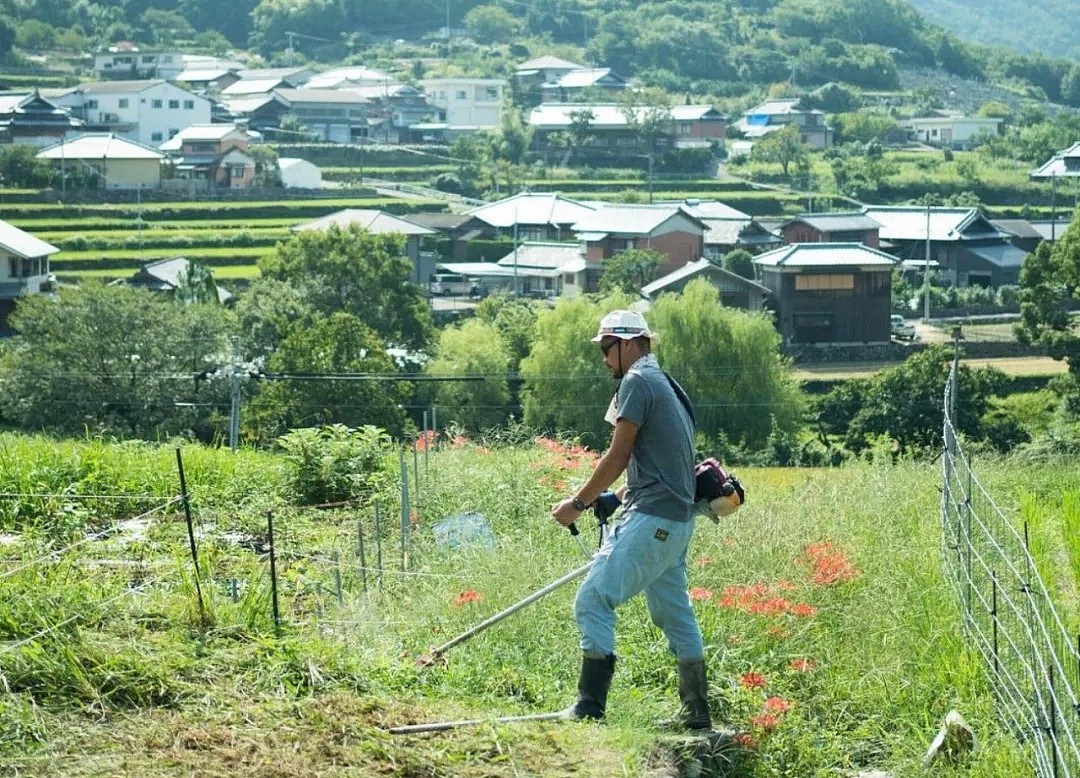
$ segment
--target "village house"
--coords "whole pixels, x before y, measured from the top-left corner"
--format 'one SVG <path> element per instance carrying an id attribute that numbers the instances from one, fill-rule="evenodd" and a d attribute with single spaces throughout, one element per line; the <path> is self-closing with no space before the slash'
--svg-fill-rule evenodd
<path id="1" fill-rule="evenodd" d="M 1080 141 L 1067 148 L 1058 152 L 1046 162 L 1030 173 L 1031 178 L 1051 179 L 1052 181 L 1057 178 L 1075 178 L 1080 177 Z"/>
<path id="2" fill-rule="evenodd" d="M 396 79 L 384 72 L 364 67 L 340 67 L 321 72 L 314 75 L 304 83 L 306 87 L 316 89 L 338 89 L 375 86 L 396 83 Z"/>
<path id="3" fill-rule="evenodd" d="M 863 209 L 864 214 L 880 224 L 879 235 L 882 247 L 899 259 L 916 269 L 928 259 L 939 267 L 938 274 L 949 283 L 957 287 L 1016 285 L 1019 279 L 1019 271 L 1027 252 L 1011 243 L 1008 235 L 996 228 L 978 208 L 958 208 L 903 206 L 869 206 Z"/>
<path id="4" fill-rule="evenodd" d="M 540 193 L 524 192 L 507 198 L 472 209 L 467 213 L 470 218 L 469 227 L 479 227 L 487 235 L 493 237 L 501 235 L 515 238 L 519 241 L 561 241 L 573 239 L 575 224 L 596 210 L 598 204 L 573 200 L 556 193 Z"/>
<path id="5" fill-rule="evenodd" d="M 999 118 L 965 116 L 962 112 L 945 110 L 933 110 L 927 116 L 908 119 L 903 125 L 913 139 L 928 145 L 957 149 L 969 149 L 980 135 L 999 135 L 1003 119 Z"/>
<path id="6" fill-rule="evenodd" d="M 812 243 L 787 245 L 762 254 L 754 259 L 761 284 L 769 290 L 776 309 L 776 326 L 786 344 L 884 344 L 891 340 L 891 306 L 892 272 L 900 263 L 895 257 L 860 243 Z"/>
<path id="7" fill-rule="evenodd" d="M 83 122 L 85 131 L 111 133 L 145 145 L 155 146 L 174 136 L 182 129 L 192 124 L 208 124 L 211 118 L 211 101 L 164 80 L 139 80 L 88 83 L 66 90 L 41 90 L 51 101 Z"/>
<path id="8" fill-rule="evenodd" d="M 585 291 L 596 292 L 604 261 L 626 250 L 653 250 L 665 256 L 659 272 L 665 274 L 703 257 L 706 225 L 682 206 L 669 204 L 638 205 L 606 204 L 587 214 L 572 227 L 583 245 L 583 254 L 587 265 Z"/>
<path id="9" fill-rule="evenodd" d="M 347 90 L 321 89 L 288 89 L 282 88 L 274 91 L 289 104 L 289 111 L 312 136 L 322 141 L 336 143 L 354 143 L 367 136 L 369 127 L 368 116 L 368 99 Z M 295 142 L 301 138 L 278 138 Z"/>
<path id="10" fill-rule="evenodd" d="M 244 123 L 250 131 L 257 132 L 264 137 L 287 142 L 294 142 L 298 139 L 294 136 L 286 136 L 280 130 L 281 121 L 292 111 L 291 103 L 277 92 L 266 94 L 243 95 L 230 98 L 222 97 L 219 104 L 223 110 L 220 115 L 215 115 L 214 119 L 227 123 Z"/>
<path id="11" fill-rule="evenodd" d="M 704 201 L 697 199 L 688 199 L 680 203 L 687 211 L 702 221 L 707 226 L 704 238 L 704 257 L 715 263 L 720 263 L 725 253 L 737 249 L 742 249 L 754 254 L 779 245 L 782 241 L 779 236 L 765 227 L 758 219 L 718 201 Z"/>
<path id="12" fill-rule="evenodd" d="M 574 102 L 580 99 L 583 94 L 590 94 L 595 99 L 607 100 L 616 99 L 627 86 L 627 81 L 608 68 L 584 68 L 567 72 L 556 81 L 541 84 L 540 90 L 544 103 L 559 103 Z"/>
<path id="13" fill-rule="evenodd" d="M 247 130 L 236 125 L 220 124 L 195 124 L 183 129 L 169 140 L 160 145 L 159 149 L 169 155 L 175 179 L 205 182 L 208 186 L 234 189 L 251 187 L 255 177 L 255 161 L 247 152 L 250 140 Z"/>
<path id="14" fill-rule="evenodd" d="M 95 54 L 93 67 L 95 76 L 100 79 L 111 80 L 173 79 L 184 70 L 184 55 L 179 50 L 143 50 L 134 43 L 125 41 L 110 47 L 106 50 Z"/>
<path id="15" fill-rule="evenodd" d="M 591 138 L 587 147 L 606 149 L 639 149 L 642 141 L 630 122 L 625 109 L 614 103 L 595 104 L 575 103 L 544 103 L 534 108 L 529 114 L 528 123 L 534 132 L 534 149 L 541 150 L 551 147 L 552 136 L 557 133 L 561 136 L 571 129 L 576 118 L 590 114 L 588 127 Z M 725 135 L 726 117 L 710 105 L 677 105 L 670 108 L 671 121 L 666 136 L 657 140 L 657 146 L 694 146 L 712 142 L 722 142 Z M 638 108 L 641 113 L 648 109 Z"/>
<path id="16" fill-rule="evenodd" d="M 834 130 L 827 125 L 825 112 L 817 109 L 804 109 L 798 97 L 767 100 L 750 109 L 736 122 L 735 126 L 747 140 L 753 141 L 792 124 L 798 127 L 800 140 L 805 145 L 815 148 L 828 148 L 832 146 L 834 138 Z"/>
<path id="17" fill-rule="evenodd" d="M 421 82 L 428 102 L 439 110 L 439 121 L 445 124 L 448 131 L 469 131 L 499 127 L 507 82 L 499 79 L 463 78 L 426 79 Z"/>
<path id="18" fill-rule="evenodd" d="M 41 147 L 52 144 L 72 133 L 82 132 L 84 125 L 82 121 L 71 116 L 69 112 L 43 97 L 37 89 L 30 93 L 18 93 L 0 94 L 0 143 L 20 144 Z"/>
<path id="19" fill-rule="evenodd" d="M 878 232 L 881 226 L 873 219 L 861 212 L 805 213 L 783 224 L 780 229 L 783 244 L 808 243 L 860 243 L 875 248 L 880 245 Z"/>
<path id="20" fill-rule="evenodd" d="M 11 334 L 9 319 L 18 299 L 26 295 L 43 293 L 50 282 L 49 257 L 57 252 L 58 248 L 4 221 L 0 221 L 0 333 Z"/>
<path id="21" fill-rule="evenodd" d="M 102 189 L 123 189 L 136 190 L 161 188 L 164 154 L 156 149 L 110 133 L 87 133 L 45 148 L 35 156 L 39 159 L 48 160 L 64 174 L 65 167 L 77 169 L 84 178 L 87 172 L 97 180 L 97 186 Z"/>
<path id="22" fill-rule="evenodd" d="M 173 294 L 186 283 L 192 272 L 192 261 L 182 256 L 146 262 L 130 278 L 113 281 L 110 285 L 122 284 L 155 292 Z M 234 296 L 227 290 L 215 284 L 214 288 L 219 302 L 223 304 L 231 302 Z"/>
<path id="23" fill-rule="evenodd" d="M 756 281 L 742 277 L 704 258 L 695 262 L 691 262 L 649 283 L 641 289 L 641 294 L 649 300 L 653 300 L 663 293 L 681 293 L 690 282 L 699 278 L 704 278 L 717 289 L 723 306 L 755 312 L 763 311 L 769 295 L 769 289 Z"/>

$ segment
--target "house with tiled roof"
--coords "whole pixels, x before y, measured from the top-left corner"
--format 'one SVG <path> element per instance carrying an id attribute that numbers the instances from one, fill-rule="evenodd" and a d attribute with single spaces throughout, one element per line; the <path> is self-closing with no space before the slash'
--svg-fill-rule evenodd
<path id="1" fill-rule="evenodd" d="M 937 263 L 940 275 L 957 287 L 1016 285 L 1019 280 L 1019 271 L 1027 252 L 1012 243 L 1009 235 L 994 226 L 980 208 L 921 207 L 917 206 L 869 206 L 863 209 L 864 214 L 880 224 L 879 233 L 882 247 L 899 259 L 916 265 L 926 259 Z"/>
<path id="2" fill-rule="evenodd" d="M 572 127 L 578 117 L 591 113 L 588 123 L 591 139 L 587 147 L 621 150 L 633 150 L 639 146 L 640 140 L 623 107 L 615 103 L 544 103 L 531 110 L 527 122 L 534 132 L 534 140 L 539 148 L 550 146 L 552 134 L 563 135 Z M 705 104 L 674 105 L 670 109 L 671 121 L 666 136 L 657 141 L 658 146 L 692 146 L 717 142 L 724 139 L 727 117 L 710 105 Z M 642 107 L 637 110 L 642 113 L 648 109 Z"/>
<path id="3" fill-rule="evenodd" d="M 574 237 L 575 224 L 599 207 L 596 203 L 574 200 L 557 193 L 545 192 L 524 192 L 475 208 L 467 212 L 473 226 L 481 225 L 490 236 L 516 237 L 518 241 L 562 241 Z"/>
<path id="4" fill-rule="evenodd" d="M 982 135 L 998 136 L 1004 119 L 991 117 L 969 117 L 959 111 L 936 109 L 924 116 L 910 118 L 901 125 L 906 129 L 912 139 L 928 145 L 957 149 L 966 149 L 971 147 L 974 141 Z"/>
<path id="5" fill-rule="evenodd" d="M 0 94 L 0 143 L 13 143 L 41 147 L 52 144 L 71 133 L 83 131 L 84 122 L 71 116 L 69 112 L 42 96 L 37 89 L 29 93 L 19 92 Z"/>
<path id="6" fill-rule="evenodd" d="M 174 257 L 144 263 L 141 268 L 128 278 L 113 282 L 113 284 L 119 283 L 156 292 L 171 294 L 184 285 L 192 270 L 192 261 L 184 257 Z M 214 288 L 219 302 L 224 304 L 232 301 L 233 295 L 229 291 L 215 284 Z"/>
<path id="7" fill-rule="evenodd" d="M 203 181 L 212 186 L 224 188 L 247 188 L 255 182 L 255 159 L 248 154 L 250 136 L 245 128 L 232 124 L 196 124 L 186 128 L 169 140 L 160 145 L 159 149 L 169 155 L 175 178 Z"/>
<path id="8" fill-rule="evenodd" d="M 1080 141 L 1069 147 L 1056 153 L 1046 162 L 1030 173 L 1030 177 L 1039 179 L 1072 178 L 1080 177 Z"/>
<path id="9" fill-rule="evenodd" d="M 666 258 L 659 271 L 665 274 L 703 257 L 706 224 L 679 204 L 629 205 L 620 204 L 605 204 L 574 224 L 573 229 L 583 244 L 587 278 L 585 291 L 596 291 L 604 262 L 619 253 L 631 249 L 657 251 Z"/>
<path id="10" fill-rule="evenodd" d="M 762 254 L 753 260 L 762 285 L 769 289 L 776 311 L 776 326 L 786 344 L 882 344 L 890 342 L 890 328 L 892 272 L 900 263 L 896 257 L 860 243 L 810 243 L 787 245 Z"/>
<path id="11" fill-rule="evenodd" d="M 834 130 L 827 125 L 825 112 L 817 109 L 805 109 L 798 98 L 769 99 L 746 111 L 734 125 L 746 139 L 753 141 L 792 124 L 798 127 L 800 140 L 804 144 L 814 148 L 828 148 L 833 144 Z"/>
<path id="12" fill-rule="evenodd" d="M 540 88 L 543 101 L 547 103 L 571 102 L 578 98 L 587 90 L 594 94 L 603 93 L 607 96 L 599 99 L 615 99 L 627 86 L 627 81 L 609 68 L 583 68 L 570 71 L 556 81 L 542 84 Z"/>
<path id="13" fill-rule="evenodd" d="M 755 254 L 776 246 L 782 242 L 780 236 L 768 229 L 756 218 L 718 201 L 704 201 L 696 199 L 689 199 L 682 202 L 684 208 L 703 222 L 706 226 L 704 238 L 704 257 L 718 264 L 727 252 L 737 249 L 742 249 Z"/>
<path id="14" fill-rule="evenodd" d="M 641 289 L 641 294 L 651 301 L 663 293 L 681 293 L 690 282 L 703 277 L 719 291 L 722 306 L 755 312 L 764 310 L 766 301 L 770 294 L 768 288 L 757 282 L 739 275 L 704 258 L 695 262 L 691 262 L 649 283 Z"/>
<path id="15" fill-rule="evenodd" d="M 878 231 L 881 225 L 862 212 L 834 212 L 830 213 L 813 213 L 801 214 L 783 224 L 780 229 L 784 244 L 821 242 L 844 243 L 856 242 L 875 248 L 879 246 Z"/>

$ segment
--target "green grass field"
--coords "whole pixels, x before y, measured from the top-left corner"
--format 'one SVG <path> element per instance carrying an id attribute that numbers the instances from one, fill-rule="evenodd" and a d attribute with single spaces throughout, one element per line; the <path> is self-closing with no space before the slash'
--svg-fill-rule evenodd
<path id="1" fill-rule="evenodd" d="M 548 517 L 549 506 L 587 476 L 590 458 L 583 452 L 497 438 L 404 458 L 415 469 L 405 571 L 395 482 L 399 455 L 387 452 L 380 525 L 370 503 L 337 512 L 292 507 L 290 466 L 277 454 L 183 447 L 199 536 L 204 618 L 200 616 L 180 508 L 149 517 L 144 536 L 122 535 L 28 564 L 79 535 L 84 524 L 99 528 L 169 499 L 177 490 L 172 447 L 63 442 L 5 436 L 0 437 L 0 491 L 148 495 L 135 501 L 73 501 L 86 507 L 63 512 L 64 500 L 0 502 L 0 533 L 19 533 L 19 540 L 0 544 L 0 568 L 6 591 L 0 607 L 0 670 L 7 694 L 0 701 L 0 763 L 25 776 L 305 775 L 648 775 L 666 756 L 655 722 L 676 707 L 674 665 L 639 598 L 620 610 L 617 669 L 606 724 L 483 725 L 443 735 L 391 737 L 384 728 L 397 724 L 560 709 L 573 698 L 578 659 L 571 606 L 576 584 L 567 586 L 446 653 L 446 663 L 418 669 L 415 659 L 583 562 L 581 548 Z M 717 526 L 700 520 L 689 558 L 689 582 L 707 645 L 714 717 L 744 734 L 745 749 L 736 755 L 745 776 L 824 776 L 876 770 L 911 776 L 946 712 L 957 708 L 975 728 L 981 746 L 960 774 L 1007 778 L 1030 773 L 1024 748 L 1000 728 L 977 660 L 962 638 L 958 612 L 940 568 L 938 465 L 903 461 L 820 470 L 748 469 L 738 472 L 748 489 L 748 504 Z M 1064 493 L 1080 489 L 1080 476 L 1071 464 L 982 461 L 985 473 L 1008 472 L 1024 489 L 995 490 L 1005 511 L 1037 511 L 1047 549 L 1061 543 L 1077 512 Z M 481 512 L 492 526 L 496 543 L 448 549 L 437 544 L 433 528 L 442 518 L 467 511 Z M 265 543 L 267 511 L 273 509 L 283 630 L 274 636 L 265 546 L 253 554 L 234 539 Z M 586 540 L 595 543 L 594 524 L 582 520 Z M 1065 566 L 1054 591 L 1076 576 Z M 237 602 L 229 596 L 229 579 L 239 581 Z M 363 537 L 366 571 L 357 555 Z M 817 562 L 828 549 L 827 573 Z"/>

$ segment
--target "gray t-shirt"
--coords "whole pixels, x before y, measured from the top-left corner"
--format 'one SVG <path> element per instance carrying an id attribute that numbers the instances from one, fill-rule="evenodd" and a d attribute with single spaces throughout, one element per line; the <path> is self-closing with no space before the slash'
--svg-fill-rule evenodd
<path id="1" fill-rule="evenodd" d="M 649 354 L 636 361 L 627 371 L 620 384 L 615 399 L 616 417 L 626 419 L 638 425 L 638 432 L 627 468 L 627 483 L 626 510 L 637 510 L 674 521 L 688 521 L 692 519 L 695 484 L 694 469 L 694 431 L 689 415 L 675 394 L 654 356 Z"/>

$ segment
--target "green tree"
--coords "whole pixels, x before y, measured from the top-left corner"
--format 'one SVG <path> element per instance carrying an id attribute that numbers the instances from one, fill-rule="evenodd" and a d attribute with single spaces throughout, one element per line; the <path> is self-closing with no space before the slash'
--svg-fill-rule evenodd
<path id="1" fill-rule="evenodd" d="M 471 318 L 459 326 L 446 328 L 441 334 L 436 355 L 424 372 L 433 377 L 462 379 L 440 381 L 435 385 L 434 398 L 438 405 L 440 421 L 454 422 L 473 434 L 505 423 L 511 415 L 511 395 L 508 385 L 508 370 L 510 356 L 500 333 L 492 324 Z"/>
<path id="2" fill-rule="evenodd" d="M 748 251 L 744 249 L 733 249 L 723 255 L 722 262 L 723 268 L 751 280 L 755 279 L 755 269 L 753 263 L 753 255 Z"/>
<path id="3" fill-rule="evenodd" d="M 666 258 L 664 254 L 654 250 L 629 249 L 619 252 L 603 263 L 602 273 L 599 283 L 599 291 L 606 294 L 617 291 L 636 296 L 644 286 L 659 277 L 659 271 Z"/>
<path id="4" fill-rule="evenodd" d="M 285 280 L 260 278 L 247 292 L 240 296 L 233 308 L 244 355 L 259 367 L 264 367 L 269 357 L 284 339 L 292 323 L 307 324 L 314 320 L 317 312 L 305 296 L 303 290 Z"/>
<path id="5" fill-rule="evenodd" d="M 196 304 L 213 305 L 220 304 L 218 289 L 211 272 L 207 266 L 194 260 L 190 260 L 187 269 L 179 274 L 178 284 L 171 297 L 178 303 L 184 305 Z"/>
<path id="6" fill-rule="evenodd" d="M 952 358 L 951 350 L 943 345 L 934 345 L 907 358 L 903 364 L 881 372 L 864 384 L 865 392 L 848 426 L 844 444 L 855 452 L 868 448 L 874 437 L 889 437 L 901 453 L 932 451 L 940 447 L 943 424 L 943 396 Z M 1004 393 L 1005 375 L 995 368 L 974 369 L 961 365 L 959 369 L 956 414 L 957 430 L 972 437 L 982 437 L 982 420 L 989 408 L 991 397 Z"/>
<path id="7" fill-rule="evenodd" d="M 779 351 L 779 337 L 769 317 L 722 306 L 718 290 L 704 278 L 689 283 L 682 294 L 661 294 L 649 312 L 649 325 L 659 333 L 656 349 L 662 366 L 680 382 L 696 403 L 698 432 L 711 440 L 725 439 L 752 448 L 764 448 L 772 436 L 794 436 L 801 427 L 804 414 L 804 401 L 787 363 Z"/>
<path id="8" fill-rule="evenodd" d="M 302 290 L 304 301 L 318 312 L 327 315 L 339 311 L 351 313 L 375 331 L 388 345 L 421 350 L 429 343 L 433 330 L 430 311 L 421 288 L 410 280 L 413 270 L 410 260 L 404 254 L 404 236 L 393 234 L 372 234 L 355 226 L 345 229 L 334 226 L 327 230 L 303 230 L 279 245 L 274 253 L 259 260 L 260 278 L 252 284 L 257 288 L 265 279 L 282 281 Z"/>
<path id="9" fill-rule="evenodd" d="M 798 127 L 793 124 L 788 124 L 782 129 L 768 134 L 754 143 L 752 157 L 761 161 L 779 164 L 784 176 L 789 176 L 792 164 L 798 167 L 805 164 L 809 158 L 808 153 L 801 141 Z"/>
<path id="10" fill-rule="evenodd" d="M 585 296 L 560 299 L 554 308 L 540 311 L 536 323 L 534 343 L 528 357 L 522 361 L 520 371 L 523 380 L 522 399 L 525 424 L 537 429 L 577 433 L 585 445 L 600 449 L 608 443 L 612 429 L 602 418 L 616 387 L 603 363 L 596 345 L 590 342 L 603 315 L 615 308 L 625 307 L 631 299 L 619 295 L 597 301 Z"/>
<path id="11" fill-rule="evenodd" d="M 851 113 L 844 113 L 836 115 L 832 119 L 837 131 L 837 142 L 854 142 L 867 143 L 884 140 L 890 133 L 898 128 L 898 124 L 896 120 L 885 114 L 869 110 L 861 110 Z"/>
<path id="12" fill-rule="evenodd" d="M 470 37 L 479 43 L 486 44 L 511 42 L 520 32 L 523 25 L 521 18 L 500 7 L 488 5 L 479 5 L 466 13 L 463 21 Z"/>
<path id="13" fill-rule="evenodd" d="M 528 151 L 532 136 L 532 129 L 525 121 L 520 110 L 508 102 L 504 106 L 501 114 L 496 147 L 501 159 L 518 166 L 523 162 Z"/>
<path id="14" fill-rule="evenodd" d="M 245 432 L 255 440 L 270 442 L 291 428 L 341 424 L 355 429 L 369 424 L 380 427 L 393 435 L 401 435 L 406 417 L 401 406 L 408 401 L 412 393 L 412 384 L 396 379 L 398 371 L 377 333 L 354 314 L 338 311 L 306 323 L 296 323 L 289 327 L 285 337 L 268 360 L 268 371 L 283 378 L 269 381 L 260 389 L 244 419 Z M 298 375 L 314 376 L 309 380 L 286 377 Z M 357 380 L 344 380 L 345 375 L 358 376 Z M 318 376 L 337 376 L 329 380 Z"/>
<path id="15" fill-rule="evenodd" d="M 257 144 L 249 147 L 248 152 L 255 162 L 255 176 L 254 185 L 259 187 L 278 188 L 282 187 L 282 182 L 277 151 L 271 146 L 264 144 Z"/>
<path id="16" fill-rule="evenodd" d="M 620 95 L 619 108 L 626 120 L 628 128 L 633 132 L 642 147 L 651 158 L 656 151 L 657 141 L 671 132 L 672 122 L 671 103 L 669 95 L 662 90 L 655 88 L 627 89 Z"/>
<path id="17" fill-rule="evenodd" d="M 55 300 L 38 294 L 20 299 L 10 321 L 17 331 L 3 360 L 3 417 L 26 431 L 45 430 L 66 435 L 99 434 L 152 439 L 177 435 L 193 435 L 208 442 L 225 428 L 217 414 L 228 405 L 228 386 L 224 380 L 196 381 L 196 376 L 216 373 L 228 351 L 229 314 L 221 305 L 174 305 L 168 296 L 126 286 L 107 286 L 88 281 L 75 288 L 62 287 Z"/>
<path id="18" fill-rule="evenodd" d="M 20 144 L 11 144 L 0 148 L 0 178 L 5 186 L 23 188 L 43 188 L 49 185 L 54 174 L 50 162 L 36 159 L 37 149 L 32 146 Z"/>
<path id="19" fill-rule="evenodd" d="M 1066 359 L 1070 374 L 1075 378 L 1080 378 L 1080 336 L 1066 308 L 1066 301 L 1077 298 L 1080 291 L 1080 224 L 1078 214 L 1074 214 L 1073 221 L 1058 242 L 1052 246 L 1047 242 L 1040 243 L 1035 252 L 1026 257 L 1020 270 L 1020 320 L 1015 329 L 1020 342 L 1041 345 L 1056 359 Z"/>
<path id="20" fill-rule="evenodd" d="M 509 355 L 509 371 L 517 372 L 521 361 L 529 354 L 533 342 L 536 322 L 538 314 L 536 302 L 528 298 L 501 293 L 494 293 L 485 298 L 476 307 L 475 316 L 478 320 L 492 325 L 499 334 Z"/>

